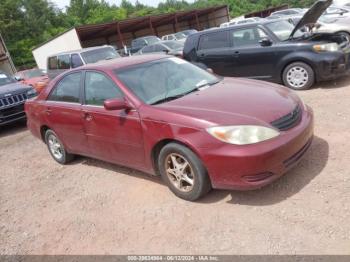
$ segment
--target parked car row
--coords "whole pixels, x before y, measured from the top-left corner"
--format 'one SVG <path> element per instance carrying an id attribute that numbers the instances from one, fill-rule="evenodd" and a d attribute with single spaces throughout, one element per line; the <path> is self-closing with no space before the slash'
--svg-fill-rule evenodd
<path id="1" fill-rule="evenodd" d="M 172 192 L 179 197 L 191 201 L 199 199 L 213 188 L 246 190 L 259 188 L 276 180 L 299 162 L 312 143 L 314 123 L 312 110 L 290 89 L 268 82 L 232 77 L 243 77 L 280 83 L 292 89 L 301 90 L 308 89 L 317 81 L 328 80 L 348 73 L 350 69 L 350 40 L 343 34 L 317 32 L 321 27 L 315 26 L 319 18 L 330 7 L 332 0 L 317 2 L 298 19 L 255 19 L 236 23 L 227 27 L 193 32 L 180 32 L 187 37 L 185 42 L 173 35 L 166 35 L 162 40 L 155 36 L 147 36 L 133 40 L 128 51 L 133 56 L 121 57 L 113 46 L 104 46 L 56 54 L 48 57 L 48 74 L 51 80 L 38 96 L 36 90 L 0 72 L 0 90 L 4 86 L 0 95 L 0 121 L 9 121 L 17 114 L 23 118 L 23 107 L 24 101 L 28 127 L 32 134 L 44 142 L 54 160 L 61 164 L 67 164 L 77 155 L 87 156 L 137 169 L 153 175 L 161 176 Z M 16 92 L 8 91 L 17 89 L 10 85 L 21 85 Z M 13 109 L 18 103 L 18 112 Z M 19 75 L 18 80 L 25 81 Z"/>

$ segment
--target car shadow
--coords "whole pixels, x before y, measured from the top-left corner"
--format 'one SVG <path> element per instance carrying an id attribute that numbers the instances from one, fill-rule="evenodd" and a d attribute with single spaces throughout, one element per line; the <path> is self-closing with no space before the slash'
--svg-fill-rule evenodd
<path id="1" fill-rule="evenodd" d="M 20 121 L 18 122 L 13 123 L 3 126 L 0 127 L 0 138 L 1 138 L 14 135 L 22 132 L 27 131 L 26 121 Z"/>
<path id="2" fill-rule="evenodd" d="M 327 89 L 342 88 L 346 87 L 350 85 L 350 77 L 348 76 L 343 76 L 345 77 L 341 77 L 335 80 L 322 82 L 317 83 L 314 87 L 315 88 Z"/>
<path id="3" fill-rule="evenodd" d="M 252 191 L 238 191 L 214 190 L 198 202 L 205 204 L 218 202 L 228 198 L 227 204 L 228 203 L 239 205 L 260 206 L 272 205 L 283 201 L 296 194 L 306 186 L 318 175 L 322 172 L 327 163 L 329 155 L 329 144 L 323 139 L 315 136 L 312 145 L 299 164 L 275 182 L 263 188 Z"/>

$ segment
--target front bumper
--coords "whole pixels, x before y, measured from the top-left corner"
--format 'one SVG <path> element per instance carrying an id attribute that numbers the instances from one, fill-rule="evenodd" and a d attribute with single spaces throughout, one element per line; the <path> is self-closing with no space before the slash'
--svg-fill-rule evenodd
<path id="1" fill-rule="evenodd" d="M 201 157 L 208 171 L 212 184 L 213 188 L 224 189 L 247 190 L 256 189 L 264 186 L 272 182 L 280 177 L 298 163 L 311 144 L 313 133 L 313 111 L 309 108 L 303 112 L 301 121 L 298 125 L 287 131 L 282 131 L 278 138 L 256 144 L 243 146 L 235 146 L 226 144 L 219 148 L 207 149 Z"/>
<path id="2" fill-rule="evenodd" d="M 344 76 L 350 75 L 350 53 L 343 53 L 342 55 L 334 57 L 332 57 L 321 62 L 317 64 L 316 73 L 317 77 L 317 81 L 322 81 L 333 80 L 338 78 Z"/>
<path id="3" fill-rule="evenodd" d="M 13 106 L 5 108 L 1 108 L 0 111 L 0 126 L 6 125 L 11 123 L 14 122 L 26 119 L 26 116 L 24 110 L 24 103 L 20 103 L 22 104 L 17 104 Z"/>

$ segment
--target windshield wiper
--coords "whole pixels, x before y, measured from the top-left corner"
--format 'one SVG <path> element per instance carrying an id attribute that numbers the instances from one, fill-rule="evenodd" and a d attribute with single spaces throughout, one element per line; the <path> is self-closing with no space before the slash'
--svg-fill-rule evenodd
<path id="1" fill-rule="evenodd" d="M 184 93 L 172 96 L 165 97 L 161 99 L 156 101 L 156 102 L 151 103 L 151 105 L 155 105 L 161 103 L 169 101 L 180 98 L 181 97 L 185 96 L 189 94 L 200 90 L 201 89 L 197 87 L 193 89 L 191 89 L 191 90 Z"/>
<path id="2" fill-rule="evenodd" d="M 179 94 L 181 95 L 177 95 L 165 97 L 150 104 L 150 105 L 154 105 L 169 101 L 179 98 L 185 95 L 186 94 Z"/>
<path id="3" fill-rule="evenodd" d="M 151 103 L 151 105 L 154 105 L 169 101 L 182 97 L 194 92 L 199 91 L 204 87 L 209 86 L 215 85 L 221 81 L 221 79 L 218 79 L 218 80 L 211 82 L 206 82 L 198 85 L 194 88 L 184 93 L 172 96 L 165 97 L 161 99 L 156 101 L 156 102 Z"/>

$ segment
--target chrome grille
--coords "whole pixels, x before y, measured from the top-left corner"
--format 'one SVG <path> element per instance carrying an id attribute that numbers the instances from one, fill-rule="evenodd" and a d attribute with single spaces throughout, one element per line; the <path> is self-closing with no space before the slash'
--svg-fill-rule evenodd
<path id="1" fill-rule="evenodd" d="M 1 98 L 0 99 L 0 108 L 13 106 L 14 105 L 20 104 L 25 102 L 26 99 L 27 101 L 27 96 L 24 92 L 23 94 L 12 95 L 7 97 Z"/>
<path id="2" fill-rule="evenodd" d="M 301 118 L 301 114 L 302 112 L 300 106 L 297 106 L 292 112 L 272 122 L 271 121 L 271 125 L 282 131 L 288 130 L 289 129 L 297 125 L 299 122 Z"/>

